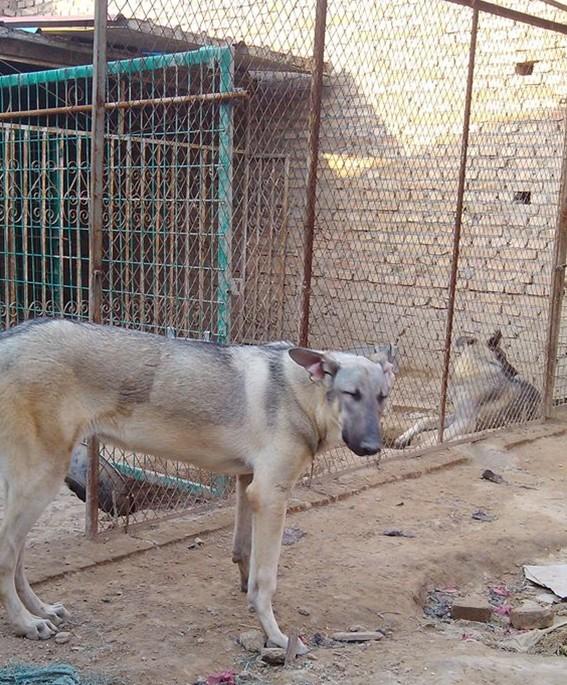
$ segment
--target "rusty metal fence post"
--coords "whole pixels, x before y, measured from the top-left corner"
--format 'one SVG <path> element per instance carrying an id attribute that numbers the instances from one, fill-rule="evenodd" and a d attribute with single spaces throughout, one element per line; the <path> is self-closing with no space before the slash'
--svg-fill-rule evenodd
<path id="1" fill-rule="evenodd" d="M 546 344 L 545 375 L 544 382 L 543 405 L 544 418 L 551 418 L 556 376 L 558 343 L 561 324 L 561 317 L 563 297 L 565 282 L 565 273 L 567 254 L 567 111 L 566 109 L 564 127 L 563 156 L 561 170 L 561 177 L 557 219 L 555 235 L 551 280 L 550 299 Z"/>
<path id="2" fill-rule="evenodd" d="M 106 46 L 107 0 L 95 0 L 95 25 L 93 45 L 92 114 L 91 141 L 91 159 L 89 229 L 89 321 L 100 324 L 102 317 L 102 242 L 103 220 L 103 185 L 105 146 L 104 130 L 105 126 L 106 76 Z M 94 538 L 98 531 L 98 486 L 99 464 L 99 446 L 97 438 L 91 438 L 88 445 L 89 465 L 87 477 L 86 510 L 86 533 L 89 538 Z"/>
<path id="3" fill-rule="evenodd" d="M 311 78 L 309 112 L 309 141 L 308 146 L 309 152 L 304 229 L 304 247 L 303 270 L 301 297 L 301 314 L 299 340 L 301 345 L 307 346 L 309 339 L 309 326 L 311 291 L 316 205 L 317 175 L 319 156 L 319 145 L 322 99 L 322 93 L 327 7 L 327 0 L 317 0 L 314 36 L 313 63 Z"/>
<path id="4" fill-rule="evenodd" d="M 446 411 L 448 383 L 451 357 L 451 349 L 459 260 L 463 208 L 466 174 L 470 121 L 478 29 L 479 11 L 475 3 L 473 9 L 469 48 L 469 54 L 461 146 L 458 184 L 450 275 L 448 290 L 448 304 L 446 328 L 444 351 L 444 360 L 440 402 L 440 418 L 438 432 L 438 439 L 441 444 L 443 439 Z"/>

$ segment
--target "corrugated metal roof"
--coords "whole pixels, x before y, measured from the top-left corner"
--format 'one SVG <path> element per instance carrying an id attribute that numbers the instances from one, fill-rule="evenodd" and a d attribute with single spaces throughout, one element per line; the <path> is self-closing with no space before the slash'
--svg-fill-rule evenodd
<path id="1" fill-rule="evenodd" d="M 168 27 L 146 20 L 128 19 L 121 15 L 108 17 L 107 34 L 108 46 L 113 52 L 113 57 L 117 58 L 126 56 L 160 52 L 165 53 L 196 49 L 205 45 L 221 45 L 232 44 L 235 49 L 235 65 L 254 71 L 310 73 L 311 59 L 275 51 L 265 47 L 249 46 L 243 41 L 237 41 L 228 37 L 220 40 L 203 33 L 193 33 L 177 28 Z M 0 17 L 0 30 L 9 31 L 12 42 L 23 36 L 61 50 L 77 50 L 90 52 L 94 30 L 94 16 L 59 17 L 48 15 L 19 17 Z M 8 45 L 0 44 L 0 58 L 10 59 L 6 53 Z M 33 50 L 30 54 L 31 63 L 45 65 L 45 61 L 34 62 Z M 29 29 L 38 29 L 38 34 L 30 34 Z M 71 63 L 76 64 L 81 62 L 69 61 L 61 64 Z"/>

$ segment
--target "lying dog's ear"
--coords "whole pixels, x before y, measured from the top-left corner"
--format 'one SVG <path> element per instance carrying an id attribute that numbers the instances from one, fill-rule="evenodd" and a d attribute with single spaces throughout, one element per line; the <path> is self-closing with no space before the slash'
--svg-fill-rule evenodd
<path id="1" fill-rule="evenodd" d="M 373 353 L 369 355 L 369 359 L 375 363 L 379 363 L 383 366 L 385 371 L 390 371 L 395 374 L 399 373 L 399 356 L 397 347 L 391 343 L 387 343 L 380 345 L 375 345 Z"/>
<path id="2" fill-rule="evenodd" d="M 489 349 L 493 349 L 499 347 L 502 338 L 502 334 L 501 330 L 497 329 L 494 333 L 487 341 L 487 345 Z"/>
<path id="3" fill-rule="evenodd" d="M 339 364 L 335 361 L 322 353 L 304 348 L 295 347 L 289 350 L 289 355 L 293 361 L 307 370 L 312 380 L 322 380 L 326 374 L 334 376 L 337 372 L 339 368 Z"/>

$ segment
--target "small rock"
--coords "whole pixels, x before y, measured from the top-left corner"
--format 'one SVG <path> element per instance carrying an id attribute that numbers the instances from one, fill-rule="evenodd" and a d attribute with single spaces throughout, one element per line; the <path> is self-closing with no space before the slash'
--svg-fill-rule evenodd
<path id="1" fill-rule="evenodd" d="M 297 610 L 300 615 L 305 616 L 310 616 L 310 612 L 307 608 L 301 607 L 300 606 Z"/>
<path id="2" fill-rule="evenodd" d="M 363 642 L 381 640 L 384 636 L 383 632 L 375 631 L 362 631 L 360 632 L 339 632 L 335 633 L 331 636 L 333 640 L 341 642 Z"/>
<path id="3" fill-rule="evenodd" d="M 70 632 L 60 632 L 58 633 L 57 633 L 54 639 L 57 644 L 65 644 L 69 642 L 70 641 L 72 636 Z"/>
<path id="4" fill-rule="evenodd" d="M 349 632 L 365 632 L 369 629 L 361 625 L 356 624 L 354 625 L 349 626 L 348 631 Z"/>
<path id="5" fill-rule="evenodd" d="M 188 549 L 192 549 L 200 547 L 203 545 L 203 541 L 201 538 L 197 537 L 188 545 Z"/>
<path id="6" fill-rule="evenodd" d="M 397 529 L 387 529 L 383 531 L 383 536 L 394 537 L 415 538 L 415 534 Z"/>
<path id="7" fill-rule="evenodd" d="M 325 636 L 324 634 L 318 632 L 313 635 L 311 642 L 313 646 L 327 648 L 334 646 L 334 641 Z"/>
<path id="8" fill-rule="evenodd" d="M 487 469 L 482 472 L 481 479 L 483 479 L 496 484 L 500 484 L 504 482 L 504 478 L 501 475 L 494 472 L 490 469 Z"/>
<path id="9" fill-rule="evenodd" d="M 104 603 L 111 603 L 111 598 L 108 597 L 104 597 L 100 600 Z"/>
<path id="10" fill-rule="evenodd" d="M 307 534 L 299 528 L 285 528 L 283 533 L 282 540 L 282 545 L 291 545 L 296 543 Z"/>
<path id="11" fill-rule="evenodd" d="M 258 630 L 250 630 L 240 634 L 238 641 L 241 646 L 246 650 L 250 652 L 260 653 L 264 647 L 265 639 L 263 633 Z"/>
<path id="12" fill-rule="evenodd" d="M 491 522 L 495 520 L 495 516 L 481 509 L 480 509 L 472 513 L 472 519 L 483 522 Z"/>
<path id="13" fill-rule="evenodd" d="M 524 601 L 520 607 L 513 608 L 510 613 L 510 622 L 513 628 L 520 630 L 524 630 L 543 629 L 549 627 L 553 624 L 554 616 L 554 610 L 548 607 L 542 607 L 534 602 L 528 601 Z"/>
<path id="14" fill-rule="evenodd" d="M 261 660 L 266 663 L 272 665 L 283 665 L 285 661 L 285 650 L 281 648 L 273 647 L 268 647 L 261 650 Z"/>
<path id="15" fill-rule="evenodd" d="M 451 615 L 453 619 L 458 619 L 485 623 L 489 622 L 492 614 L 492 608 L 488 601 L 482 598 L 472 596 L 457 600 L 453 604 L 451 611 Z"/>

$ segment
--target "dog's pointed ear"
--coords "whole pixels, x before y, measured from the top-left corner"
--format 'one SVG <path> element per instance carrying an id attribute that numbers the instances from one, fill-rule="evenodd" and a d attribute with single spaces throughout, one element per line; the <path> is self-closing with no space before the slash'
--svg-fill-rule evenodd
<path id="1" fill-rule="evenodd" d="M 487 344 L 490 350 L 499 347 L 502 337 L 502 333 L 500 329 L 497 329 L 492 336 L 488 339 Z"/>
<path id="2" fill-rule="evenodd" d="M 322 353 L 303 348 L 296 347 L 289 350 L 289 355 L 293 361 L 304 368 L 309 373 L 312 380 L 322 380 L 325 375 L 335 375 L 339 368 L 339 364 L 334 360 Z"/>
<path id="3" fill-rule="evenodd" d="M 396 374 L 399 372 L 399 355 L 397 347 L 391 343 L 385 343 L 387 344 L 375 345 L 373 353 L 369 355 L 369 359 L 375 363 L 379 363 L 384 367 L 385 371 L 390 371 Z"/>

